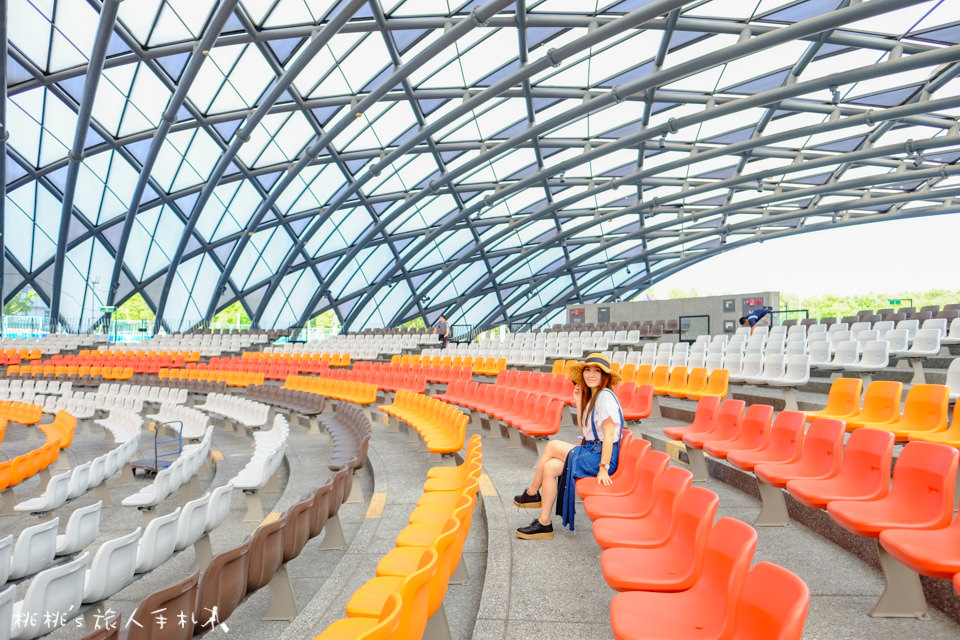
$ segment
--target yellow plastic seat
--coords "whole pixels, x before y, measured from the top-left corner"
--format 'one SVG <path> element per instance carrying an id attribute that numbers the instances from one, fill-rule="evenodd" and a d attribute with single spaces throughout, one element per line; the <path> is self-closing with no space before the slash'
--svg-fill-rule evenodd
<path id="1" fill-rule="evenodd" d="M 680 388 L 675 388 L 669 384 L 666 393 L 672 397 L 684 398 L 688 392 L 698 392 L 705 389 L 708 381 L 708 370 L 704 367 L 697 367 L 690 370 L 684 386 Z"/>
<path id="2" fill-rule="evenodd" d="M 460 465 L 451 467 L 441 466 L 436 466 L 429 469 L 427 473 L 427 478 L 461 477 L 465 474 L 470 463 L 474 460 L 482 460 L 482 452 L 481 435 L 475 434 L 468 439 L 464 462 Z"/>
<path id="3" fill-rule="evenodd" d="M 439 478 L 431 478 L 426 481 L 424 485 L 424 493 L 428 493 L 441 491 L 459 491 L 469 477 L 479 477 L 481 470 L 481 463 L 478 461 L 474 461 L 464 469 L 460 477 L 455 476 L 451 476 Z"/>
<path id="4" fill-rule="evenodd" d="M 727 397 L 729 386 L 729 370 L 725 369 L 715 369 L 709 376 L 706 387 L 702 391 L 686 390 L 684 394 L 686 398 L 694 400 L 699 400 L 704 397 L 711 396 L 715 396 L 724 399 Z"/>
<path id="5" fill-rule="evenodd" d="M 322 632 L 313 639 L 315 640 L 386 640 L 397 637 L 395 632 L 400 621 L 400 616 L 402 605 L 402 600 L 398 592 L 388 596 L 382 609 L 379 618 L 357 617 L 349 617 L 335 621 Z"/>
<path id="6" fill-rule="evenodd" d="M 655 393 L 659 395 L 666 395 L 671 390 L 677 390 L 682 389 L 686 382 L 687 376 L 687 368 L 683 366 L 674 367 L 672 370 L 665 366 L 659 366 L 654 369 L 654 379 L 653 384 Z M 664 371 L 657 372 L 662 369 L 667 370 L 666 379 L 663 379 Z"/>
<path id="7" fill-rule="evenodd" d="M 873 381 L 867 388 L 863 400 L 863 407 L 860 412 L 845 419 L 847 431 L 851 431 L 866 425 L 881 426 L 895 422 L 900 419 L 900 409 L 903 384 L 899 381 Z"/>
<path id="8" fill-rule="evenodd" d="M 855 415 L 860 411 L 860 401 L 862 390 L 862 381 L 858 378 L 838 378 L 831 384 L 826 405 L 823 409 L 816 411 L 805 411 L 806 421 L 810 422 L 814 419 L 822 417 L 843 420 Z"/>
<path id="9" fill-rule="evenodd" d="M 938 432 L 913 432 L 908 435 L 909 441 L 919 440 L 938 443 L 960 448 L 960 402 L 956 402 L 954 406 L 951 423 L 947 430 Z"/>
<path id="10" fill-rule="evenodd" d="M 446 592 L 451 574 L 459 561 L 459 556 L 455 556 L 457 537 L 462 522 L 458 518 L 449 517 L 438 534 L 433 540 L 430 546 L 437 554 L 437 568 L 433 576 L 427 583 L 427 596 L 428 619 L 440 608 Z M 396 547 L 386 554 L 377 565 L 377 576 L 407 575 L 415 571 L 419 557 L 423 551 L 415 547 Z"/>
<path id="11" fill-rule="evenodd" d="M 943 385 L 929 384 L 915 384 L 909 389 L 904 402 L 904 408 L 902 416 L 897 422 L 876 426 L 868 424 L 864 427 L 881 429 L 893 433 L 897 441 L 902 442 L 907 441 L 912 434 L 933 433 L 945 431 L 948 424 L 949 402 L 949 388 Z"/>

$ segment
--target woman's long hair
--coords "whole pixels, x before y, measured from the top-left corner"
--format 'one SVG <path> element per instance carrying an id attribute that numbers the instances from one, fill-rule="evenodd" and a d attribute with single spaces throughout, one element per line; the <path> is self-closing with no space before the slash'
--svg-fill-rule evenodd
<path id="1" fill-rule="evenodd" d="M 610 384 L 611 379 L 611 375 L 600 369 L 601 379 L 601 383 L 595 391 L 587 385 L 584 380 L 583 387 L 587 390 L 586 399 L 581 395 L 581 409 L 582 413 L 578 416 L 581 427 L 586 425 L 587 416 L 591 415 L 598 395 L 604 389 L 608 388 L 613 390 Z M 583 379 L 581 373 L 581 380 Z"/>

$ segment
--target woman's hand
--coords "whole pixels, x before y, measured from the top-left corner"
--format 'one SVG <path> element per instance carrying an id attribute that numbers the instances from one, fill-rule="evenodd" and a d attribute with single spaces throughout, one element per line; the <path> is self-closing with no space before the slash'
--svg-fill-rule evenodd
<path id="1" fill-rule="evenodd" d="M 609 475 L 608 470 L 601 468 L 599 471 L 597 476 L 598 484 L 606 486 L 610 486 L 612 484 L 612 480 Z"/>
<path id="2" fill-rule="evenodd" d="M 581 389 L 580 385 L 575 383 L 573 389 L 573 400 L 576 407 L 579 407 L 581 402 Z"/>

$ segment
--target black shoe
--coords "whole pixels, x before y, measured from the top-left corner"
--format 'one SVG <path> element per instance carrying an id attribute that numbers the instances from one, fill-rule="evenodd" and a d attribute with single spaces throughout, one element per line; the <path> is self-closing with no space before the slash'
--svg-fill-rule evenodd
<path id="1" fill-rule="evenodd" d="M 531 524 L 526 527 L 517 528 L 517 537 L 524 539 L 552 539 L 554 536 L 552 524 L 543 525 L 537 518 Z"/>
<path id="2" fill-rule="evenodd" d="M 521 494 L 514 497 L 514 504 L 521 508 L 541 508 L 542 499 L 539 491 L 534 495 L 529 495 L 525 489 Z"/>

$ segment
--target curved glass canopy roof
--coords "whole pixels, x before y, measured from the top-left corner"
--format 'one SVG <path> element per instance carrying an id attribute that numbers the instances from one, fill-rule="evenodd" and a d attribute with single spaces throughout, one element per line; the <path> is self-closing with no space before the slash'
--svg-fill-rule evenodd
<path id="1" fill-rule="evenodd" d="M 960 19 L 953 0 L 528 0 L 220 0 L 6 0 L 4 133 L 3 294 L 6 301 L 29 285 L 58 318 L 90 317 L 140 292 L 168 330 L 186 330 L 239 299 L 259 327 L 292 327 L 332 307 L 347 329 L 390 326 L 421 316 L 430 324 L 442 311 L 455 322 L 483 326 L 510 322 L 551 323 L 568 304 L 626 299 L 696 261 L 745 243 L 834 226 L 959 211 Z"/>

